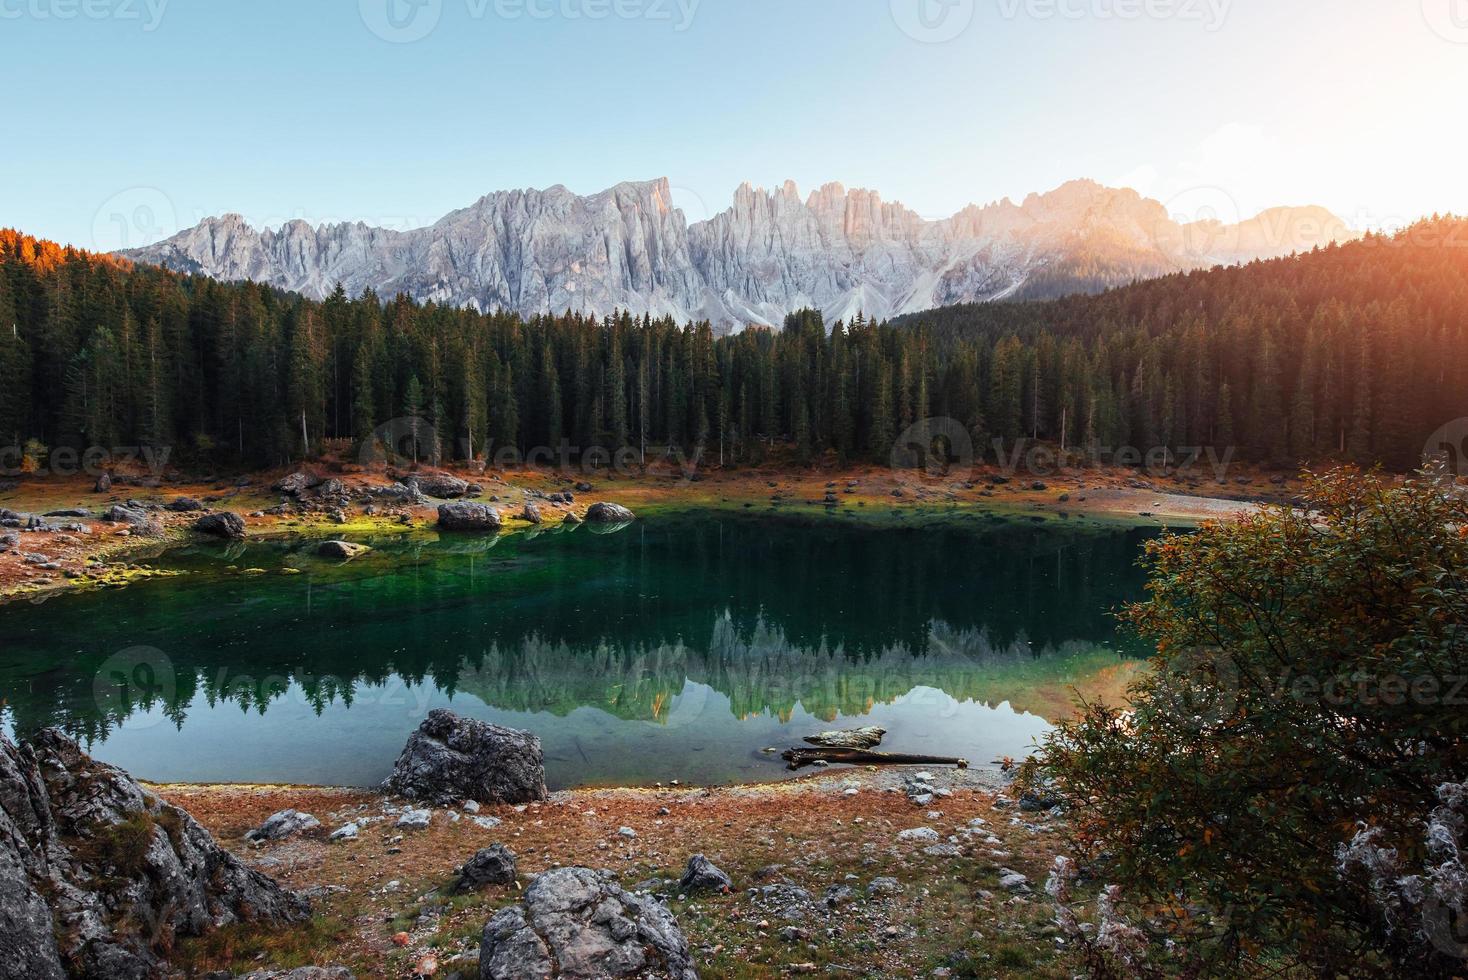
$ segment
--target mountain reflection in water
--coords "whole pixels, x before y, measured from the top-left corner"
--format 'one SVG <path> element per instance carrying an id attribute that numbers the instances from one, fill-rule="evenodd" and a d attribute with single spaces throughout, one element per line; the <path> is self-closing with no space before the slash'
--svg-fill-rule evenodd
<path id="1" fill-rule="evenodd" d="M 0 655 L 6 729 L 22 734 L 53 724 L 86 741 L 98 756 L 151 779 L 369 784 L 384 776 L 409 732 L 433 706 L 535 731 L 545 742 L 549 783 L 558 786 L 667 780 L 718 782 L 778 777 L 782 768 L 763 750 L 845 721 L 886 726 L 892 750 L 965 755 L 978 763 L 1021 752 L 1068 705 L 1072 686 L 1114 695 L 1133 674 L 1109 612 L 1142 592 L 1136 558 L 1147 531 L 975 520 L 973 529 L 880 530 L 703 515 L 643 521 L 610 536 L 571 531 L 497 538 L 383 538 L 367 558 L 340 566 L 313 557 L 313 541 L 291 540 L 184 548 L 157 562 L 187 574 L 138 583 L 122 591 L 76 595 L 0 610 L 8 639 Z"/>

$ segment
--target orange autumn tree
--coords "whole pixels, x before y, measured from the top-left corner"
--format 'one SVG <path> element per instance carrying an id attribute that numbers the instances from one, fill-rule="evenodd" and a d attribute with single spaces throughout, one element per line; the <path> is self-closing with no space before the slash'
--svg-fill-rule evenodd
<path id="1" fill-rule="evenodd" d="M 1123 969 L 1117 961 L 1149 953 L 1158 972 L 1225 975 L 1288 968 L 1328 975 L 1458 975 L 1465 971 L 1464 924 L 1463 783 L 1468 774 L 1468 504 L 1461 489 L 1435 472 L 1392 486 L 1348 469 L 1309 479 L 1306 510 L 1272 509 L 1239 521 L 1205 526 L 1194 535 L 1164 537 L 1148 547 L 1149 599 L 1125 610 L 1124 620 L 1157 645 L 1153 672 L 1134 686 L 1124 710 L 1088 704 L 1079 720 L 1060 725 L 1020 774 L 1024 784 L 1045 786 L 1066 800 L 1079 868 L 1111 888 L 1099 903 L 1111 921 L 1077 934 L 1098 974 Z M 1106 949 L 1120 935 L 1148 948 Z"/>

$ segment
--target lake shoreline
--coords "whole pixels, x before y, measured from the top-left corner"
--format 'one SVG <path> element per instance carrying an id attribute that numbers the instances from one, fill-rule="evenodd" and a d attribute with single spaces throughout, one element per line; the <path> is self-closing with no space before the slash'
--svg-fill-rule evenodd
<path id="1" fill-rule="evenodd" d="M 328 462 L 317 465 L 257 473 L 237 480 L 205 482 L 174 474 L 166 481 L 121 477 L 109 491 L 97 492 L 91 476 L 24 478 L 0 492 L 0 508 L 26 516 L 76 512 L 45 520 L 71 529 L 43 532 L 3 527 L 16 541 L 0 554 L 0 604 L 89 588 L 114 588 L 157 573 L 146 562 L 164 551 L 199 538 L 190 528 L 201 512 L 175 512 L 165 508 L 184 500 L 241 516 L 249 539 L 297 535 L 340 538 L 433 531 L 439 498 L 370 507 L 363 500 L 412 476 L 446 475 L 484 488 L 470 499 L 499 509 L 508 534 L 537 527 L 521 517 L 526 503 L 535 505 L 545 526 L 556 526 L 570 514 L 583 515 L 589 503 L 605 500 L 626 506 L 647 519 L 664 512 L 735 512 L 817 522 L 848 522 L 871 527 L 923 527 L 988 518 L 1133 526 L 1192 527 L 1203 521 L 1246 515 L 1265 503 L 1290 504 L 1292 480 L 1262 470 L 1234 467 L 1231 481 L 1203 480 L 1189 474 L 1149 480 L 1130 468 L 1102 467 L 1063 471 L 1041 479 L 1007 476 L 996 466 L 978 466 L 942 476 L 878 467 L 708 469 L 690 476 L 673 464 L 655 464 L 636 476 L 583 475 L 560 470 L 518 470 L 489 473 L 449 468 L 399 473 Z M 338 479 L 353 496 L 353 506 L 345 513 L 271 488 L 297 469 L 319 479 Z M 153 525 L 145 531 L 99 518 L 107 509 L 130 501 L 143 506 Z M 575 503 L 563 505 L 548 497 L 570 493 Z"/>

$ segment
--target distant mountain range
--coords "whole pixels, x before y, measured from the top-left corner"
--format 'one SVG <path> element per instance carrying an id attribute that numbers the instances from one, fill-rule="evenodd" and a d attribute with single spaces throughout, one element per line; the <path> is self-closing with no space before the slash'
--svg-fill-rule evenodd
<path id="1" fill-rule="evenodd" d="M 352 296 L 370 288 L 386 299 L 402 291 L 422 301 L 531 315 L 572 310 L 605 315 L 617 309 L 712 322 L 721 333 L 756 324 L 775 325 L 796 308 L 819 308 L 829 321 L 857 314 L 886 318 L 956 303 L 1043 298 L 1110 287 L 1175 271 L 1275 257 L 1359 236 L 1323 207 L 1276 208 L 1233 226 L 1214 221 L 1178 223 L 1160 202 L 1090 181 L 1073 181 L 1047 193 L 966 208 L 948 219 L 930 221 L 874 192 L 828 184 L 803 199 L 791 181 L 772 191 L 744 184 L 728 210 L 691 226 L 673 203 L 667 179 L 627 183 L 584 197 L 561 187 L 493 193 L 423 229 L 397 231 L 345 223 L 312 227 L 304 221 L 289 222 L 276 231 L 253 229 L 238 214 L 211 218 L 160 243 L 120 253 L 133 260 L 223 279 L 251 279 L 320 299 L 341 283 Z"/>

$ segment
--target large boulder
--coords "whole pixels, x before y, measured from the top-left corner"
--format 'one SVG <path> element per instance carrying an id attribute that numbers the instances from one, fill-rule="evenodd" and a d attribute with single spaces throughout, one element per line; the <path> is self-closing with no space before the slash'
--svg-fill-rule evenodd
<path id="1" fill-rule="evenodd" d="M 585 521 L 592 523 L 624 523 L 633 521 L 636 517 L 629 509 L 613 503 L 599 502 L 591 505 L 586 514 Z"/>
<path id="2" fill-rule="evenodd" d="M 231 512 L 222 511 L 203 516 L 194 522 L 192 529 L 198 533 L 231 540 L 239 540 L 245 538 L 246 530 L 243 519 L 238 515 Z"/>
<path id="3" fill-rule="evenodd" d="M 533 525 L 539 525 L 543 523 L 543 517 L 538 507 L 533 502 L 527 502 L 524 507 L 521 513 L 521 519 Z"/>
<path id="4" fill-rule="evenodd" d="M 482 933 L 479 973 L 481 980 L 547 980 L 551 978 L 665 977 L 675 980 L 698 980 L 687 940 L 670 910 L 655 899 L 627 893 L 618 885 L 614 873 L 583 868 L 561 868 L 539 875 L 526 890 L 523 904 L 506 908 L 489 920 Z"/>
<path id="5" fill-rule="evenodd" d="M 180 513 L 185 513 L 196 512 L 204 510 L 204 504 L 198 500 L 190 497 L 184 496 L 171 501 L 165 505 L 165 509 L 171 512 Z"/>
<path id="6" fill-rule="evenodd" d="M 479 851 L 461 868 L 452 890 L 460 894 L 477 891 L 488 886 L 509 886 L 515 883 L 517 872 L 516 856 L 504 845 L 496 844 Z"/>
<path id="7" fill-rule="evenodd" d="M 320 831 L 322 826 L 319 820 L 313 815 L 292 809 L 288 809 L 271 815 L 259 826 L 246 833 L 245 838 L 253 843 L 261 843 L 282 840 L 292 836 Z"/>
<path id="8" fill-rule="evenodd" d="M 410 484 L 416 483 L 418 490 L 425 495 L 442 499 L 455 499 L 465 496 L 468 492 L 470 484 L 465 480 L 449 475 L 417 475 L 406 481 Z"/>
<path id="9" fill-rule="evenodd" d="M 222 848 L 188 814 L 144 790 L 125 772 L 90 759 L 65 734 L 47 729 L 19 747 L 0 733 L 0 980 L 66 977 L 141 980 L 165 974 L 162 956 L 180 937 L 198 936 L 232 923 L 249 922 L 278 926 L 306 921 L 310 903 L 246 866 Z"/>
<path id="10" fill-rule="evenodd" d="M 485 532 L 498 532 L 502 527 L 502 521 L 498 511 L 484 504 L 461 502 L 440 505 L 438 509 L 438 527 L 450 531 Z"/>
<path id="11" fill-rule="evenodd" d="M 549 798 L 544 779 L 543 754 L 539 738 L 532 734 L 461 717 L 446 709 L 435 709 L 411 736 L 383 787 L 408 799 L 446 805 L 463 799 L 485 804 L 520 804 Z"/>

